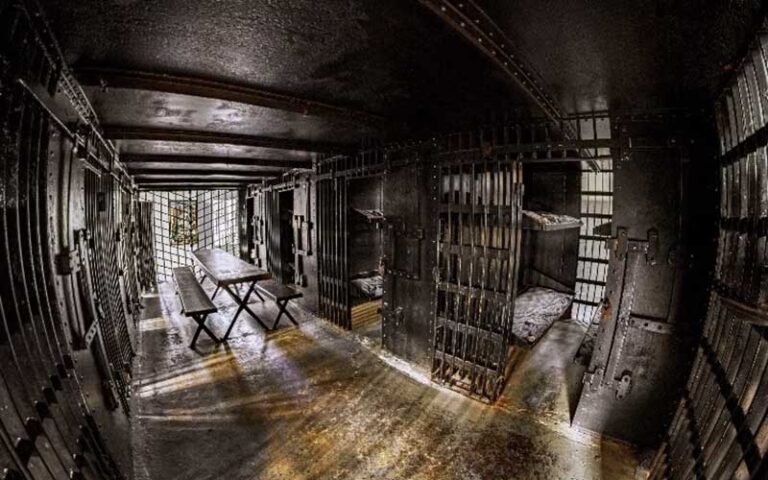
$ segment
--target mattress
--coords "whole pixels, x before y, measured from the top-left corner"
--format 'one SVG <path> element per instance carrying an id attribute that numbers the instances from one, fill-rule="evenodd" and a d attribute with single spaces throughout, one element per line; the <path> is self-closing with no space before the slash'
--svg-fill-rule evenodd
<path id="1" fill-rule="evenodd" d="M 512 333 L 520 340 L 529 344 L 534 344 L 542 337 L 555 321 L 562 317 L 570 306 L 573 299 L 572 295 L 541 287 L 536 287 L 528 290 L 516 298 Z"/>
<path id="2" fill-rule="evenodd" d="M 357 278 L 350 281 L 351 286 L 352 284 L 353 295 L 359 298 L 365 298 L 372 299 L 381 298 L 383 295 L 383 279 L 381 275 L 376 275 L 368 277 L 362 278 Z"/>

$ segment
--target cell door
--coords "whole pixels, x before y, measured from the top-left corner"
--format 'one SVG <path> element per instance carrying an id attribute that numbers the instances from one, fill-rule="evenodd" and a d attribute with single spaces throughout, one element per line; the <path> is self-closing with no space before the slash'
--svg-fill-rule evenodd
<path id="1" fill-rule="evenodd" d="M 453 387 L 481 400 L 495 401 L 503 389 L 512 333 L 521 236 L 522 169 L 519 163 L 503 158 L 482 158 L 479 154 L 474 159 L 463 156 L 446 156 L 434 178 L 439 183 L 437 198 L 437 256 L 432 373 L 432 380 Z"/>
<path id="2" fill-rule="evenodd" d="M 345 329 L 351 329 L 351 319 L 348 281 L 349 281 L 347 258 L 347 182 L 345 177 L 337 176 L 318 180 L 316 184 L 318 233 L 317 238 L 318 297 L 320 316 Z"/>
<path id="3" fill-rule="evenodd" d="M 387 172 L 383 180 L 383 212 L 386 218 L 386 229 L 383 241 L 384 265 L 384 294 L 382 308 L 382 324 L 383 346 L 398 356 L 429 369 L 432 335 L 434 288 L 432 273 L 435 258 L 434 246 L 430 241 L 434 236 L 434 223 L 430 218 L 431 214 L 432 196 L 429 192 L 431 174 L 421 165 L 414 165 Z"/>

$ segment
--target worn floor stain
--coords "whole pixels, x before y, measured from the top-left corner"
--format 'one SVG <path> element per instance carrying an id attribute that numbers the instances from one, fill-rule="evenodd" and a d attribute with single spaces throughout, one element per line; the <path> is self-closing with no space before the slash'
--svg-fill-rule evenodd
<path id="1" fill-rule="evenodd" d="M 481 480 L 490 479 L 634 479 L 635 454 L 628 446 L 575 431 L 568 425 L 573 386 L 568 385 L 570 362 L 578 343 L 570 324 L 558 322 L 533 350 L 523 354 L 502 399 L 492 407 L 419 380 L 427 375 L 407 375 L 379 357 L 377 342 L 360 341 L 360 335 L 344 332 L 292 308 L 300 324 L 265 334 L 253 319 L 242 315 L 228 344 L 217 345 L 202 336 L 196 352 L 188 348 L 195 327 L 192 321 L 180 315 L 170 285 L 161 285 L 161 297 L 148 299 L 146 328 L 140 328 L 141 344 L 134 386 L 135 418 L 134 425 L 135 480 L 212 479 L 242 480 L 399 479 Z M 225 298 L 216 297 L 224 312 L 208 320 L 216 334 L 225 332 L 232 311 Z M 253 310 L 271 320 L 277 309 L 255 303 Z"/>

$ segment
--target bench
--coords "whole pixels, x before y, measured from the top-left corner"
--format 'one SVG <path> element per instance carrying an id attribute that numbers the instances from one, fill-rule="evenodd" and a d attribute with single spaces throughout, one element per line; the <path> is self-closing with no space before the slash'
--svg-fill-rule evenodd
<path id="1" fill-rule="evenodd" d="M 198 326 L 191 343 L 190 348 L 194 349 L 199 336 L 202 331 L 205 331 L 207 335 L 217 343 L 220 341 L 211 330 L 205 326 L 205 322 L 209 314 L 217 312 L 217 308 L 209 298 L 198 281 L 192 269 L 188 267 L 178 267 L 173 269 L 173 274 L 177 287 L 177 294 L 180 300 L 182 309 L 181 313 L 188 317 L 194 319 Z"/>
<path id="2" fill-rule="evenodd" d="M 292 323 L 298 326 L 298 324 L 286 308 L 289 301 L 293 299 L 302 297 L 304 295 L 295 288 L 280 283 L 272 279 L 257 283 L 256 288 L 258 293 L 265 295 L 275 301 L 279 309 L 279 313 L 272 327 L 272 331 L 276 328 L 283 314 L 285 314 Z"/>

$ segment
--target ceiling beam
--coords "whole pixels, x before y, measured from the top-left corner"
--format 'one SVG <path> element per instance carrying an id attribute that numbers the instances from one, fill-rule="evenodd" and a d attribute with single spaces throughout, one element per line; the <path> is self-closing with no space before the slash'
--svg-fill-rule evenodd
<path id="1" fill-rule="evenodd" d="M 164 175 L 170 176 L 183 175 L 212 176 L 217 176 L 221 175 L 234 176 L 252 177 L 256 176 L 264 178 L 275 177 L 280 176 L 285 170 L 276 169 L 270 170 L 248 171 L 238 170 L 234 171 L 228 170 L 203 169 L 165 168 L 148 168 L 130 169 L 126 171 L 133 176 Z"/>
<path id="2" fill-rule="evenodd" d="M 193 77 L 109 68 L 87 67 L 77 69 L 75 73 L 81 84 L 91 86 L 122 88 L 145 90 L 231 101 L 246 104 L 324 118 L 347 120 L 368 125 L 380 126 L 388 122 L 383 116 L 346 107 L 271 91 L 256 87 L 245 86 Z"/>
<path id="3" fill-rule="evenodd" d="M 138 184 L 139 189 L 144 191 L 153 190 L 215 190 L 238 189 L 246 186 L 250 183 L 237 182 L 231 183 L 207 183 L 193 184 L 185 183 L 172 182 L 168 183 Z"/>
<path id="4" fill-rule="evenodd" d="M 124 153 L 119 156 L 121 162 L 128 167 L 133 163 L 166 163 L 170 165 L 174 163 L 187 163 L 204 165 L 209 164 L 218 164 L 236 166 L 271 167 L 278 168 L 311 168 L 312 164 L 311 160 L 299 160 L 277 159 L 220 157 L 208 156 L 171 155 L 159 154 L 126 154 Z"/>
<path id="5" fill-rule="evenodd" d="M 237 145 L 275 149 L 323 153 L 354 153 L 354 148 L 352 146 L 296 139 L 279 138 L 228 133 L 192 130 L 158 128 L 154 127 L 121 126 L 103 125 L 104 137 L 110 140 L 135 140 L 199 143 L 210 144 Z"/>
<path id="6" fill-rule="evenodd" d="M 143 174 L 139 175 L 132 175 L 132 178 L 138 183 L 177 182 L 181 183 L 192 182 L 206 182 L 210 183 L 229 182 L 245 182 L 256 183 L 273 177 L 258 175 L 229 175 L 217 174 L 213 175 L 209 174 Z"/>
<path id="7" fill-rule="evenodd" d="M 136 180 L 137 185 L 196 185 L 233 185 L 256 184 L 261 182 L 261 180 L 214 180 L 198 179 L 178 180 L 163 178 L 165 179 L 158 179 L 148 178 L 150 179 Z"/>

